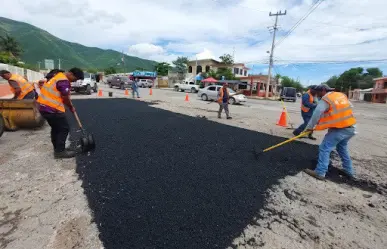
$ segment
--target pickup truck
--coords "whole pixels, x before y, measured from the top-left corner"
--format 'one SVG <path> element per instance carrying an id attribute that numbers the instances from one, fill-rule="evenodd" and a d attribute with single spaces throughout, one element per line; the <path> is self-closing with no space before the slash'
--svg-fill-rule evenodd
<path id="1" fill-rule="evenodd" d="M 187 81 L 181 84 L 175 84 L 174 86 L 174 90 L 177 91 L 186 92 L 184 91 L 188 90 L 192 93 L 197 93 L 199 90 L 199 85 L 197 85 L 193 82 L 189 82 Z"/>

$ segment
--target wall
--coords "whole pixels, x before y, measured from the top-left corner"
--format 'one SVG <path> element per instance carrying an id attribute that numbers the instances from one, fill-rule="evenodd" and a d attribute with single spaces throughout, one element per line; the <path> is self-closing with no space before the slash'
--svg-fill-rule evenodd
<path id="1" fill-rule="evenodd" d="M 35 82 L 39 80 L 44 78 L 44 74 L 30 70 L 6 64 L 4 64 L 0 63 L 0 70 L 7 70 L 11 72 L 12 73 L 18 74 L 22 76 L 26 76 L 29 81 L 31 82 Z M 0 77 L 0 97 L 6 96 L 12 94 L 11 92 L 7 81 Z"/>

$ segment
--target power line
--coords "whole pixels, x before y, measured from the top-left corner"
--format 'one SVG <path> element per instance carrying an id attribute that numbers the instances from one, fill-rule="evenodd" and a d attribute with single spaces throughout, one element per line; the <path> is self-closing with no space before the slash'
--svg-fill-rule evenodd
<path id="1" fill-rule="evenodd" d="M 324 0 L 317 0 L 311 7 L 305 15 L 298 21 L 296 23 L 288 32 L 282 39 L 275 44 L 275 46 L 277 46 L 283 42 L 303 21 L 320 5 L 323 1 Z"/>

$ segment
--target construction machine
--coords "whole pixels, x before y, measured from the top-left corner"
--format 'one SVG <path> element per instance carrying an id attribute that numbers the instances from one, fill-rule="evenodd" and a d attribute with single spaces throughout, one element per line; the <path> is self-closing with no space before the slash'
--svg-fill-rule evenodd
<path id="1" fill-rule="evenodd" d="M 24 100 L 4 99 L 0 99 L 0 134 L 2 133 L 1 129 L 8 131 L 15 131 L 21 128 L 29 129 L 42 127 L 45 121 L 39 112 L 38 107 L 35 100 Z"/>

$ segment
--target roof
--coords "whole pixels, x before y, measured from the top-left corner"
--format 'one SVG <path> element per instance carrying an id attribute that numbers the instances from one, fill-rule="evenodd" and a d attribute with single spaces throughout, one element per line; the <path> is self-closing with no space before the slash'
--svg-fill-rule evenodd
<path id="1" fill-rule="evenodd" d="M 382 80 L 387 80 L 387 77 L 381 77 L 377 78 L 374 78 L 373 81 Z"/>

